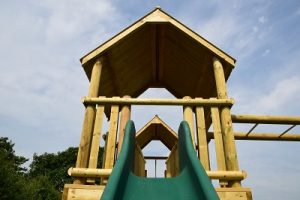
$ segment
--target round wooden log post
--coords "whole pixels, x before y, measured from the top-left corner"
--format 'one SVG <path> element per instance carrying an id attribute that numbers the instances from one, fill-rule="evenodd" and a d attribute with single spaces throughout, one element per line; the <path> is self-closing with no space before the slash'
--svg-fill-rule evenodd
<path id="1" fill-rule="evenodd" d="M 204 108 L 202 107 L 196 107 L 196 129 L 198 148 L 198 152 L 199 158 L 205 170 L 210 170 L 210 165 L 208 148 L 207 137 L 207 133 L 205 123 L 205 117 Z"/>
<path id="2" fill-rule="evenodd" d="M 231 116 L 229 107 L 222 107 L 221 110 L 220 116 L 221 120 L 223 139 L 225 154 L 226 167 L 228 171 L 239 171 L 239 169 L 236 149 L 233 131 Z M 221 63 L 217 58 L 213 58 L 213 66 L 217 92 L 217 97 L 220 99 L 226 99 L 228 98 L 227 93 L 227 89 L 226 84 L 223 67 Z M 241 186 L 240 181 L 231 181 L 233 182 L 229 182 L 229 186 L 235 187 L 239 187 Z"/>
<path id="3" fill-rule="evenodd" d="M 125 129 L 126 124 L 129 119 L 130 121 L 131 111 L 131 106 L 129 105 L 124 105 L 121 109 L 120 126 L 119 130 L 118 147 L 117 146 L 118 151 L 118 155 L 120 154 L 123 142 L 123 140 Z M 122 98 L 130 98 L 130 96 L 126 95 Z"/>
<path id="4" fill-rule="evenodd" d="M 88 166 L 90 152 L 92 136 L 93 134 L 93 130 L 96 112 L 95 106 L 89 105 L 88 105 L 85 110 L 85 114 L 82 128 L 80 144 L 78 149 L 78 153 L 76 165 L 76 168 L 87 168 Z M 98 59 L 93 66 L 90 83 L 88 95 L 90 97 L 98 97 L 98 94 L 100 83 L 101 74 L 103 63 L 102 59 Z M 86 181 L 83 179 L 77 179 L 73 182 L 80 184 L 82 184 Z"/>
<path id="5" fill-rule="evenodd" d="M 195 149 L 195 136 L 194 125 L 194 121 L 193 110 L 191 106 L 184 106 L 183 109 L 183 116 L 185 121 L 187 121 L 188 125 L 189 125 L 192 139 L 192 141 Z M 191 97 L 187 96 L 186 96 L 182 99 L 191 99 Z"/>
<path id="6" fill-rule="evenodd" d="M 226 166 L 224 149 L 222 133 L 221 128 L 220 118 L 219 109 L 218 107 L 212 107 L 211 110 L 211 115 L 213 127 L 213 131 L 215 142 L 215 147 L 217 163 L 217 169 L 221 171 L 226 171 Z M 222 180 L 219 183 L 221 187 L 228 185 L 228 183 Z"/>
<path id="7" fill-rule="evenodd" d="M 105 169 L 112 169 L 115 162 L 116 141 L 117 135 L 118 126 L 119 114 L 119 106 L 117 105 L 113 105 L 112 107 L 111 105 L 111 110 L 109 124 L 109 130 L 106 139 L 106 145 L 105 156 L 105 160 L 103 160 Z"/>
<path id="8" fill-rule="evenodd" d="M 99 106 L 97 106 L 96 112 L 96 116 L 93 130 L 93 134 L 91 144 L 91 145 L 88 168 L 97 168 L 98 160 L 99 149 L 100 143 L 101 134 L 103 122 L 104 112 L 104 106 L 102 105 Z M 94 184 L 96 180 L 92 179 L 87 179 L 87 183 L 92 184 Z"/>

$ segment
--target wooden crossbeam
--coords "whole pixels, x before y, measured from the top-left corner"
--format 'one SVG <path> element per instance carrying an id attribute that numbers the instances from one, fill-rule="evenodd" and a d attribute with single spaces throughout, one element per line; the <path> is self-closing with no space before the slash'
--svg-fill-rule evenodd
<path id="1" fill-rule="evenodd" d="M 122 98 L 118 97 L 114 98 L 99 97 L 93 98 L 87 97 L 83 97 L 81 101 L 85 104 L 112 105 L 160 105 L 181 106 L 227 106 L 231 107 L 234 103 L 234 99 L 151 99 L 129 98 Z"/>
<path id="2" fill-rule="evenodd" d="M 249 140 L 274 141 L 300 141 L 300 134 L 287 134 L 282 135 L 282 134 L 268 133 L 256 133 L 252 132 L 252 133 L 247 135 L 247 132 L 234 132 L 234 136 L 235 140 Z M 207 137 L 209 138 L 207 139 L 214 139 L 214 134 L 211 132 L 209 132 Z M 282 136 L 280 136 L 281 134 Z"/>
<path id="3" fill-rule="evenodd" d="M 248 115 L 231 115 L 232 121 L 235 123 L 250 123 L 269 124 L 287 124 L 296 125 L 300 125 L 300 117 L 298 116 L 292 116 L 294 117 L 288 116 L 266 116 Z"/>

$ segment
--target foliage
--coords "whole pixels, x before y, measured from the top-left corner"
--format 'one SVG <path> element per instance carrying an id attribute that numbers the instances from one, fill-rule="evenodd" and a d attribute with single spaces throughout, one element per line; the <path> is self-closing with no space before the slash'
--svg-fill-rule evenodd
<path id="1" fill-rule="evenodd" d="M 2 158 L 3 159 L 9 161 L 9 162 L 17 173 L 24 173 L 26 170 L 26 168 L 22 167 L 23 164 L 29 160 L 24 157 L 20 156 L 16 156 L 15 153 L 14 148 L 13 150 L 14 144 L 10 141 L 9 141 L 7 137 L 1 137 L 0 140 L 0 154 Z"/>
<path id="2" fill-rule="evenodd" d="M 21 191 L 23 188 L 24 183 L 23 174 L 25 170 L 26 169 L 21 166 L 28 160 L 25 158 L 20 156 L 16 156 L 14 150 L 13 151 L 14 144 L 5 137 L 1 137 L 0 140 L 0 199 L 4 200 L 9 199 L 21 199 L 22 197 L 22 192 Z"/>
<path id="3" fill-rule="evenodd" d="M 41 155 L 34 154 L 32 163 L 30 164 L 30 168 L 29 172 L 23 165 L 28 159 L 16 155 L 14 149 L 14 144 L 5 137 L 0 137 L 0 200 L 17 200 L 21 199 L 36 200 L 52 200 L 61 199 L 61 194 L 64 184 L 72 182 L 72 178 L 67 175 L 67 169 L 75 166 L 78 148 L 71 147 L 64 151 L 56 153 L 45 153 Z M 99 159 L 98 166 L 102 166 L 102 160 L 103 148 L 99 148 Z"/>
<path id="4" fill-rule="evenodd" d="M 38 156 L 36 153 L 33 157 L 33 160 L 30 166 L 30 169 L 29 174 L 31 177 L 42 176 L 48 176 L 50 180 L 50 181 L 55 188 L 57 190 L 62 192 L 65 183 L 70 183 L 74 180 L 73 179 L 67 175 L 67 171 L 70 167 L 74 167 L 75 165 L 77 156 L 78 148 L 72 147 L 71 147 L 66 150 L 62 152 L 58 152 L 57 154 L 49 153 L 45 153 Z M 99 168 L 102 164 L 102 158 L 103 148 L 99 148 L 98 164 Z"/>

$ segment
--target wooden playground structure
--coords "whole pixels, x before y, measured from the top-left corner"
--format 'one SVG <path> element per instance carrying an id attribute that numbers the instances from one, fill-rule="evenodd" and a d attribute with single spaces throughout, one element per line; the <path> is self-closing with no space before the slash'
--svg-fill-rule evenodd
<path id="1" fill-rule="evenodd" d="M 63 195 L 64 200 L 95 199 L 100 199 L 120 153 L 122 147 L 126 122 L 131 119 L 131 105 L 183 106 L 182 119 L 189 124 L 193 144 L 199 160 L 210 179 L 219 180 L 219 186 L 215 189 L 221 200 L 247 200 L 252 199 L 250 188 L 244 188 L 241 183 L 247 176 L 246 172 L 241 170 L 239 166 L 235 140 L 263 140 L 286 141 L 300 141 L 300 134 L 288 133 L 291 129 L 300 124 L 300 117 L 276 116 L 232 115 L 230 110 L 234 103 L 233 99 L 228 97 L 226 82 L 235 66 L 235 59 L 230 56 L 182 24 L 159 8 L 157 8 L 109 40 L 86 55 L 80 60 L 90 83 L 88 95 L 82 99 L 85 108 L 85 112 L 76 166 L 68 171 L 69 175 L 75 178 L 74 184 L 65 184 Z M 177 147 L 178 139 L 177 133 L 170 128 L 159 116 L 154 116 L 136 135 L 134 170 L 136 176 L 147 177 L 145 166 L 146 160 L 152 159 L 156 160 L 161 159 L 166 161 L 165 178 L 176 177 L 179 173 L 178 151 Z M 141 150 L 153 140 L 159 140 L 171 151 L 167 158 L 155 156 L 144 157 Z M 177 98 L 175 99 L 146 99 L 136 98 L 149 88 L 165 88 Z M 270 133 L 255 133 L 254 129 L 260 124 L 280 124 L 291 125 L 288 129 L 280 134 Z M 211 169 L 211 159 L 208 146 L 210 140 L 214 140 L 216 156 L 217 169 Z M 97 168 L 100 140 L 103 136 L 105 143 L 103 158 L 103 165 L 101 169 Z M 248 132 L 234 132 L 233 123 L 254 124 Z M 102 126 L 105 116 L 109 121 L 109 129 L 107 134 L 103 134 Z"/>

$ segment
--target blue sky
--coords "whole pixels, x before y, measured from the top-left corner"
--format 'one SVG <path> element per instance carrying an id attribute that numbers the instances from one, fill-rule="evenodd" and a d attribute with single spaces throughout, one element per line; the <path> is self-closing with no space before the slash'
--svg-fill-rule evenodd
<path id="1" fill-rule="evenodd" d="M 0 9 L 0 24 L 1 28 L 0 39 L 0 136 L 8 136 L 15 144 L 16 152 L 29 158 L 35 153 L 62 151 L 70 146 L 78 146 L 84 110 L 79 98 L 87 94 L 88 82 L 79 62 L 81 57 L 159 5 L 168 13 L 237 59 L 236 67 L 228 82 L 229 95 L 237 101 L 231 112 L 239 114 L 300 115 L 300 2 L 291 0 L 283 1 L 240 1 L 236 0 L 222 1 L 140 1 L 136 0 L 120 1 L 96 0 L 63 0 L 59 1 L 47 0 L 32 0 L 22 1 L 13 0 L 2 2 Z M 300 143 L 238 141 L 237 144 L 240 167 L 248 172 L 248 177 L 243 186 L 252 187 L 254 199 L 298 199 L 300 195 L 300 154 Z M 181 109 L 157 108 L 146 109 L 140 107 L 135 109 L 133 117 L 137 122 L 137 128 L 141 126 L 158 113 L 175 131 L 181 119 Z M 170 97 L 167 92 L 160 90 L 149 90 L 144 97 Z M 262 126 L 257 129 L 265 132 L 282 130 L 287 127 L 270 127 Z M 156 153 L 161 153 L 162 149 L 158 149 Z M 236 130 L 243 130 L 240 125 Z M 293 132 L 300 132 L 298 127 Z"/>

